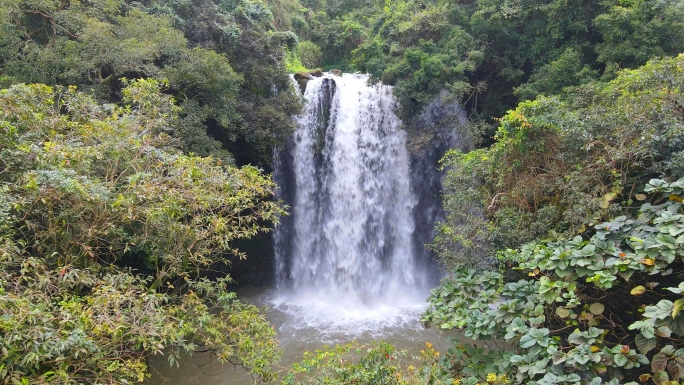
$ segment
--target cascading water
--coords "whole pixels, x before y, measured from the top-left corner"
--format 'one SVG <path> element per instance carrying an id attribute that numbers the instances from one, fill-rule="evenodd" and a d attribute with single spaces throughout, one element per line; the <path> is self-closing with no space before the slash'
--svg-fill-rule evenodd
<path id="1" fill-rule="evenodd" d="M 428 340 L 441 352 L 452 347 L 446 336 L 431 329 L 424 329 L 419 321 L 431 283 L 431 255 L 423 244 L 431 242 L 434 224 L 444 216 L 440 205 L 441 175 L 437 162 L 448 148 L 468 149 L 470 143 L 460 127 L 466 120 L 461 107 L 444 93 L 424 109 L 409 125 L 412 139 L 410 157 L 406 150 L 407 135 L 399 129 L 400 123 L 392 111 L 395 104 L 390 86 L 367 86 L 367 76 L 345 74 L 341 77 L 326 75 L 308 82 L 305 94 L 306 109 L 298 118 L 299 128 L 284 147 L 277 150 L 274 159 L 274 177 L 279 187 L 278 197 L 289 205 L 291 215 L 283 217 L 274 234 L 277 286 L 275 291 L 258 286 L 244 288 L 238 296 L 252 303 L 272 305 L 266 316 L 278 331 L 280 345 L 284 352 L 282 367 L 301 361 L 303 352 L 321 348 L 325 344 L 356 341 L 366 344 L 379 338 L 417 355 Z M 153 384 L 181 383 L 186 384 L 254 384 L 254 379 L 248 375 L 238 379 L 232 366 L 207 365 L 193 371 L 192 366 L 170 367 L 163 356 L 153 356 Z"/>
<path id="2" fill-rule="evenodd" d="M 306 109 L 298 118 L 299 127 L 287 146 L 276 153 L 275 178 L 281 187 L 280 196 L 290 207 L 291 217 L 284 218 L 275 235 L 277 285 L 280 296 L 276 306 L 301 314 L 308 326 L 321 323 L 329 327 L 336 325 L 348 331 L 351 325 L 355 331 L 394 325 L 407 319 L 416 320 L 416 313 L 423 308 L 426 295 L 427 272 L 414 258 L 413 236 L 414 224 L 412 211 L 416 203 L 410 184 L 410 172 L 405 133 L 399 129 L 401 123 L 393 112 L 395 105 L 391 86 L 367 86 L 367 76 L 346 74 L 341 77 L 329 75 L 309 81 L 305 90 Z"/>

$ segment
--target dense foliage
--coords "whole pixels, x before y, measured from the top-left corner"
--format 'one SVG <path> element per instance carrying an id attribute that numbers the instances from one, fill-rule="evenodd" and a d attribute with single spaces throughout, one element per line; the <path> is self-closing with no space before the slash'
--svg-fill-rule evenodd
<path id="1" fill-rule="evenodd" d="M 226 148 L 242 163 L 269 165 L 271 146 L 282 142 L 294 128 L 290 116 L 299 110 L 299 100 L 291 93 L 284 63 L 284 48 L 296 44 L 296 37 L 291 34 L 275 32 L 271 24 L 272 16 L 267 6 L 259 1 L 155 1 L 137 2 L 120 0 L 74 1 L 56 1 L 8 0 L 0 3 L 0 85 L 7 86 L 16 82 L 74 85 L 94 94 L 100 101 L 115 102 L 121 101 L 122 78 L 152 78 L 169 81 L 165 92 L 174 95 L 183 108 L 182 119 L 177 120 L 179 144 L 185 151 L 205 156 L 211 154 L 230 162 L 231 157 Z"/>
<path id="2" fill-rule="evenodd" d="M 570 235 L 583 232 L 590 224 L 609 219 L 621 210 L 620 201 L 631 202 L 649 179 L 663 175 L 676 180 L 684 175 L 682 156 L 684 149 L 684 117 L 682 113 L 684 77 L 684 55 L 673 58 L 653 61 L 640 69 L 623 71 L 611 82 L 589 84 L 560 96 L 544 97 L 522 103 L 501 119 L 495 142 L 492 146 L 464 154 L 453 152 L 445 157 L 444 166 L 449 170 L 445 178 L 444 206 L 448 213 L 447 219 L 437 227 L 438 233 L 433 246 L 447 265 L 476 263 L 494 255 L 497 249 L 516 247 L 532 240 L 546 237 L 549 230 Z"/>
<path id="3" fill-rule="evenodd" d="M 253 306 L 241 304 L 228 290 L 229 278 L 208 281 L 201 274 L 222 261 L 227 253 L 238 254 L 231 242 L 268 230 L 263 226 L 283 212 L 272 200 L 274 184 L 253 167 L 235 168 L 210 157 L 205 158 L 182 154 L 171 134 L 179 111 L 171 97 L 160 93 L 160 84 L 152 80 L 133 81 L 122 91 L 125 107 L 99 103 L 74 88 L 16 85 L 0 93 L 0 382 L 8 384 L 110 384 L 142 381 L 149 375 L 145 358 L 151 354 L 166 354 L 173 365 L 182 350 L 191 353 L 198 349 L 213 351 L 221 360 L 243 365 L 256 374 L 269 377 L 268 365 L 279 357 L 273 328 Z"/>
<path id="4" fill-rule="evenodd" d="M 487 119 L 501 116 L 520 101 L 534 98 L 540 94 L 551 95 L 560 93 L 564 87 L 581 85 L 596 79 L 610 80 L 619 69 L 635 68 L 658 56 L 672 56 L 684 51 L 684 4 L 675 0 L 654 1 L 502 0 L 471 0 L 453 1 L 437 0 L 407 1 L 403 0 L 371 1 L 356 0 L 323 2 L 309 0 L 281 2 L 281 9 L 289 9 L 286 27 L 322 49 L 322 65 L 368 72 L 385 83 L 397 86 L 395 90 L 402 103 L 402 118 L 410 117 L 445 88 L 466 101 L 472 110 Z"/>
<path id="5" fill-rule="evenodd" d="M 432 294 L 424 321 L 446 329 L 461 329 L 475 344 L 457 340 L 440 364 L 442 381 L 469 384 L 483 383 L 490 376 L 504 376 L 514 382 L 534 384 L 677 383 L 684 379 L 681 306 L 684 229 L 681 204 L 684 184 L 682 165 L 684 119 L 681 90 L 684 83 L 684 55 L 653 61 L 638 69 L 620 71 L 614 79 L 606 83 L 595 82 L 565 90 L 562 94 L 524 102 L 501 118 L 494 145 L 468 153 L 452 152 L 444 158 L 446 173 L 444 202 L 448 217 L 437 226 L 438 233 L 433 246 L 452 273 Z M 499 262 L 499 272 L 479 268 Z"/>
<path id="6" fill-rule="evenodd" d="M 325 347 L 312 353 L 305 353 L 303 361 L 294 365 L 286 374 L 281 385 L 304 385 L 313 384 L 340 385 L 354 384 L 363 385 L 433 385 L 438 380 L 436 362 L 441 354 L 428 342 L 419 357 L 409 357 L 405 351 L 398 351 L 392 346 L 386 343 L 376 343 L 369 347 L 353 343 L 345 345 L 338 345 L 334 347 Z"/>
<path id="7" fill-rule="evenodd" d="M 460 270 L 433 292 L 430 307 L 424 319 L 446 329 L 463 328 L 465 336 L 477 340 L 497 340 L 506 344 L 508 349 L 485 349 L 462 342 L 450 350 L 442 364 L 444 375 L 469 385 L 485 380 L 488 374 L 504 374 L 518 383 L 537 384 L 589 384 L 639 382 L 646 383 L 651 379 L 657 384 L 684 379 L 682 356 L 684 352 L 684 317 L 680 311 L 684 305 L 682 275 L 684 252 L 684 211 L 681 204 L 684 193 L 684 178 L 671 184 L 654 178 L 645 188 L 645 194 L 637 199 L 647 200 L 633 214 L 620 216 L 594 226 L 584 237 L 546 239 L 528 244 L 517 250 L 508 249 L 500 253 L 499 258 L 507 266 L 515 266 L 527 276 L 518 280 L 505 280 L 501 273 Z"/>
<path id="8" fill-rule="evenodd" d="M 476 343 L 459 342 L 442 357 L 428 345 L 414 368 L 390 345 L 336 347 L 312 353 L 283 377 L 284 384 L 530 384 L 677 383 L 684 380 L 684 338 L 682 268 L 684 233 L 684 96 L 684 17 L 684 2 L 676 0 L 381 0 L 171 0 L 3 0 L 0 4 L 0 89 L 0 143 L 0 384 L 108 384 L 144 381 L 148 374 L 147 356 L 164 353 L 173 365 L 183 352 L 211 351 L 224 361 L 242 365 L 265 381 L 275 379 L 268 366 L 279 356 L 274 330 L 253 306 L 241 304 L 229 290 L 230 278 L 208 278 L 229 256 L 244 257 L 234 243 L 261 233 L 284 212 L 273 199 L 274 184 L 255 167 L 236 168 L 235 163 L 269 167 L 272 148 L 290 136 L 300 104 L 286 72 L 322 67 L 368 72 L 374 80 L 395 86 L 401 118 L 408 122 L 440 93 L 462 101 L 484 129 L 484 147 L 466 154 L 452 151 L 443 159 L 445 220 L 437 226 L 433 248 L 451 275 L 433 292 L 424 321 L 446 329 L 460 329 Z"/>

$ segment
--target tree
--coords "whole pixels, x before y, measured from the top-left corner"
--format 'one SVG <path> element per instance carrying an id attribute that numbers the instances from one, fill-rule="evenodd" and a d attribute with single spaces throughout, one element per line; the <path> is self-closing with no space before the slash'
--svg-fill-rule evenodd
<path id="1" fill-rule="evenodd" d="M 656 57 L 669 56 L 681 53 L 684 46 L 684 5 L 678 1 L 667 0 L 658 2 L 644 1 L 606 1 L 607 11 L 597 16 L 593 21 L 593 25 L 601 32 L 602 40 L 596 47 L 599 62 L 605 63 L 608 67 L 631 68 L 645 64 L 650 59 Z"/>
<path id="2" fill-rule="evenodd" d="M 195 7 L 194 2 L 126 2 L 122 0 L 101 0 L 89 2 L 11 0 L 0 5 L 0 25 L 4 34 L 0 41 L 0 79 L 2 87 L 21 82 L 36 82 L 48 84 L 75 85 L 93 93 L 101 102 L 120 102 L 124 85 L 119 79 L 153 78 L 159 81 L 169 80 L 166 92 L 172 94 L 184 107 L 184 120 L 178 124 L 193 135 L 180 135 L 182 148 L 187 152 L 231 158 L 221 149 L 233 149 L 241 163 L 269 165 L 272 146 L 283 142 L 294 129 L 294 123 L 288 118 L 299 110 L 300 102 L 291 90 L 284 63 L 284 47 L 296 44 L 294 34 L 276 33 L 270 25 L 271 15 L 265 4 L 257 2 L 206 1 Z M 236 150 L 242 150 L 253 155 L 247 157 Z"/>

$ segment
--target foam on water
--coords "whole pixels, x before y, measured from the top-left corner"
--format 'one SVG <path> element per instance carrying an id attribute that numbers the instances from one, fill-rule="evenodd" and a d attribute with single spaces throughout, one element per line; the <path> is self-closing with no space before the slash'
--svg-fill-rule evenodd
<path id="1" fill-rule="evenodd" d="M 351 339 L 375 339 L 391 337 L 393 335 L 403 335 L 408 337 L 407 332 L 414 330 L 422 330 L 422 326 L 419 321 L 421 312 L 426 308 L 423 301 L 413 301 L 403 304 L 377 304 L 369 306 L 354 304 L 335 303 L 315 297 L 295 297 L 281 296 L 271 299 L 270 303 L 273 309 L 286 315 L 283 323 L 278 328 L 280 336 L 296 337 L 300 339 L 311 339 L 307 342 L 321 341 L 329 344 Z"/>
<path id="2" fill-rule="evenodd" d="M 427 272 L 414 260 L 412 236 L 415 227 L 412 214 L 416 201 L 410 185 L 410 172 L 405 133 L 400 129 L 401 123 L 393 111 L 396 104 L 391 87 L 379 85 L 369 86 L 367 76 L 346 74 L 341 77 L 327 75 L 309 81 L 304 96 L 306 103 L 305 111 L 297 118 L 299 128 L 286 148 L 276 152 L 274 176 L 282 189 L 278 195 L 290 206 L 291 217 L 285 218 L 275 233 L 276 272 L 278 293 L 271 302 L 275 308 L 290 315 L 292 328 L 317 328 L 319 332 L 334 334 L 374 333 L 382 335 L 384 329 L 401 327 L 420 328 L 417 315 L 424 309 L 427 292 Z"/>

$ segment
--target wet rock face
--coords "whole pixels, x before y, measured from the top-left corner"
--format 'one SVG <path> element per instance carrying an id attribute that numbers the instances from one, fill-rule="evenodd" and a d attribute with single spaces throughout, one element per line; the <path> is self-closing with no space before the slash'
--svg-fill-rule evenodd
<path id="1" fill-rule="evenodd" d="M 439 170 L 439 161 L 449 149 L 457 148 L 463 151 L 467 151 L 473 148 L 472 140 L 466 135 L 467 116 L 462 106 L 457 102 L 449 100 L 449 92 L 442 91 L 438 97 L 424 108 L 421 114 L 417 116 L 405 126 L 408 136 L 408 144 L 410 157 L 411 177 L 411 183 L 417 202 L 413 210 L 413 216 L 416 229 L 413 234 L 414 253 L 423 261 L 436 261 L 432 252 L 424 246 L 431 243 L 434 237 L 434 228 L 436 223 L 444 218 L 445 214 L 441 204 L 442 179 L 444 172 Z"/>
<path id="2" fill-rule="evenodd" d="M 321 99 L 320 103 L 321 107 L 317 113 L 318 127 L 315 134 L 316 142 L 314 149 L 316 156 L 321 156 L 325 146 L 326 136 L 326 132 L 329 125 L 332 114 L 331 108 L 332 106 L 334 96 L 337 89 L 336 82 L 329 78 L 327 78 L 322 80 L 321 91 L 319 96 Z"/>

